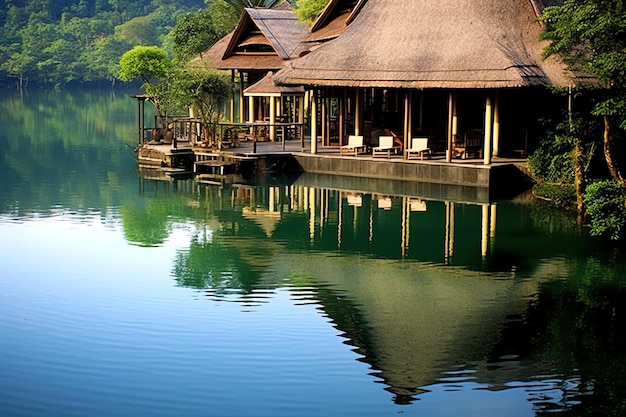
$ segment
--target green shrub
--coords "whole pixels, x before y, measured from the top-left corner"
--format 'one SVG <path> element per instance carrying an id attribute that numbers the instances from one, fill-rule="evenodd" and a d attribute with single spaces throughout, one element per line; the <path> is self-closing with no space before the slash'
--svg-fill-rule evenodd
<path id="1" fill-rule="evenodd" d="M 617 181 L 609 180 L 605 180 L 592 183 L 587 186 L 584 199 L 591 226 L 591 235 L 598 236 L 607 236 L 612 240 L 617 240 L 621 238 L 623 234 L 623 229 L 626 222 L 626 218 L 625 195 L 624 190 Z"/>
<path id="2" fill-rule="evenodd" d="M 570 184 L 557 184 L 545 182 L 539 182 L 533 188 L 533 195 L 538 198 L 552 202 L 556 207 L 575 210 L 576 206 L 576 190 L 574 185 Z"/>
<path id="3" fill-rule="evenodd" d="M 553 183 L 558 183 L 573 184 L 575 176 L 574 173 L 571 138 L 557 135 L 550 140 L 543 140 L 540 146 L 528 159 L 528 164 L 534 178 Z"/>

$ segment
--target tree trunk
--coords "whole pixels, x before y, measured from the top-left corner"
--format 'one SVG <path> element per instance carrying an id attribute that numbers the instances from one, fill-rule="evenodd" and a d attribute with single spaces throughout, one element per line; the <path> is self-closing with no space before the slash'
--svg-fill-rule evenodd
<path id="1" fill-rule="evenodd" d="M 610 173 L 614 180 L 618 181 L 622 186 L 622 187 L 626 187 L 626 179 L 622 175 L 619 169 L 616 165 L 613 159 L 612 152 L 612 146 L 610 138 L 610 134 L 611 124 L 609 116 L 604 115 L 604 122 L 603 146 L 606 163 Z"/>
<path id="2" fill-rule="evenodd" d="M 583 198 L 586 188 L 585 165 L 585 159 L 581 140 L 577 138 L 575 141 L 574 158 L 574 164 L 576 185 L 577 207 L 577 222 L 580 226 L 584 223 L 586 212 Z"/>

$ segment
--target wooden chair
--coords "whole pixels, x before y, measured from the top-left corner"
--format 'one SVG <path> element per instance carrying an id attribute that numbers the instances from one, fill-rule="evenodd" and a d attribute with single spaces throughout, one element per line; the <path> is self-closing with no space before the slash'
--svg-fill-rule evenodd
<path id="1" fill-rule="evenodd" d="M 428 146 L 428 137 L 414 137 L 411 141 L 411 147 L 404 150 L 405 159 L 410 159 L 419 156 L 422 161 L 425 155 L 430 158 L 431 150 Z"/>
<path id="2" fill-rule="evenodd" d="M 364 137 L 360 135 L 350 135 L 348 138 L 348 144 L 340 147 L 340 155 L 349 154 L 354 154 L 354 156 L 359 156 L 357 155 L 366 153 L 367 148 L 364 144 Z"/>
<path id="3" fill-rule="evenodd" d="M 470 131 L 463 135 L 456 135 L 453 139 L 453 157 L 461 157 L 462 159 L 466 159 L 471 156 L 481 158 L 482 156 L 482 150 L 483 134 L 481 130 L 476 129 Z"/>
<path id="4" fill-rule="evenodd" d="M 397 153 L 401 148 L 394 144 L 394 140 L 393 136 L 379 136 L 379 146 L 372 148 L 372 157 L 383 156 L 390 158 L 392 153 Z"/>

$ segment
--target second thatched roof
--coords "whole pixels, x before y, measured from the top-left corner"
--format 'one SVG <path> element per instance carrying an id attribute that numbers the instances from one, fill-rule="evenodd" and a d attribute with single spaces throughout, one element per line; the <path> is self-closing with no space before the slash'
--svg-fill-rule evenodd
<path id="1" fill-rule="evenodd" d="M 546 6 L 558 4 L 558 0 L 442 0 L 435 2 L 416 0 L 367 0 L 348 27 L 340 36 L 306 55 L 288 63 L 286 67 L 275 75 L 276 83 L 288 85 L 419 88 L 493 88 L 541 85 L 567 86 L 573 84 L 565 67 L 557 58 L 542 59 L 542 52 L 546 44 L 538 38 L 544 28 L 537 18 Z"/>

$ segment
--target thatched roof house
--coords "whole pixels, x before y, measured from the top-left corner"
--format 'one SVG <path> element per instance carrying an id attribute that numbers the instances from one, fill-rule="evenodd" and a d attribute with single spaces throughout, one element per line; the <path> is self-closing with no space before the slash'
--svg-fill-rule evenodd
<path id="1" fill-rule="evenodd" d="M 262 9 L 246 8 L 235 30 L 219 41 L 203 54 L 203 59 L 215 68 L 225 70 L 255 71 L 267 71 L 281 69 L 288 60 L 299 57 L 299 48 L 302 42 L 309 34 L 309 29 L 306 24 L 298 22 L 295 13 L 290 8 L 268 9 Z"/>
<path id="2" fill-rule="evenodd" d="M 368 0 L 352 11 L 350 23 L 340 36 L 299 59 L 289 63 L 285 69 L 276 75 L 277 83 L 325 86 L 420 88 L 493 88 L 541 85 L 567 85 L 571 82 L 565 75 L 563 65 L 555 58 L 543 60 L 541 56 L 545 43 L 538 39 L 544 27 L 536 19 L 546 6 L 555 4 L 558 0 L 483 0 L 479 1 L 445 0 L 434 2 L 399 0 Z"/>

